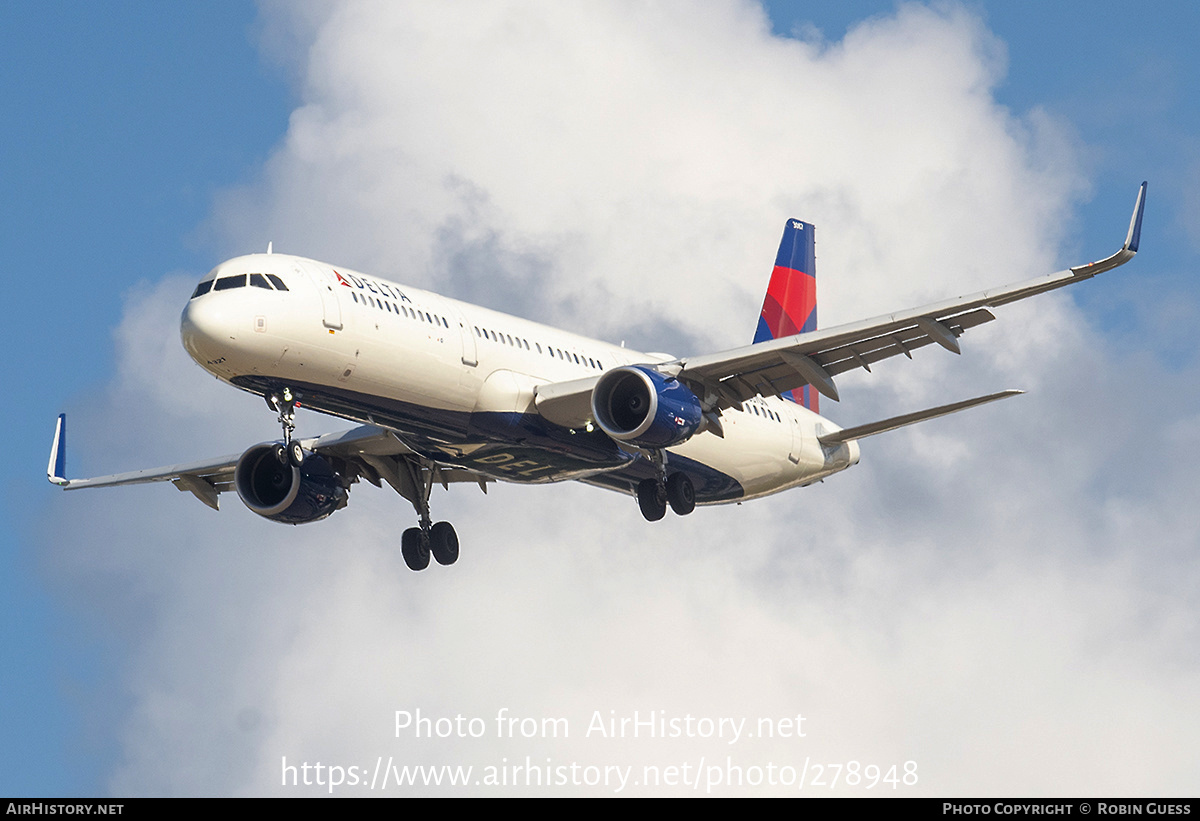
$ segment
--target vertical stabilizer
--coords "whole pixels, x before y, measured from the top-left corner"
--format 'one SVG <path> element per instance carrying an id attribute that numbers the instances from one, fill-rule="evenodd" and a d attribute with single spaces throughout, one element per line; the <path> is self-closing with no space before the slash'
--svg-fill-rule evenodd
<path id="1" fill-rule="evenodd" d="M 799 220 L 789 219 L 786 224 L 753 341 L 757 343 L 816 330 L 817 322 L 815 273 L 815 238 L 813 225 Z M 813 411 L 818 412 L 818 393 L 810 384 L 781 395 Z"/>

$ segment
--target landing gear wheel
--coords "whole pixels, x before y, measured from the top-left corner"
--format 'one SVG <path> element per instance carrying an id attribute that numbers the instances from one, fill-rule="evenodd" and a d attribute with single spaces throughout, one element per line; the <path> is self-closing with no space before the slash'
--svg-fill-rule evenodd
<path id="1" fill-rule="evenodd" d="M 420 571 L 428 567 L 430 559 L 430 549 L 424 538 L 420 528 L 409 528 L 403 532 L 401 541 L 402 555 L 407 566 L 414 571 Z"/>
<path id="2" fill-rule="evenodd" d="M 450 565 L 455 563 L 459 555 L 459 541 L 453 526 L 448 522 L 438 522 L 432 526 L 429 537 L 430 547 L 433 556 L 440 565 Z"/>
<path id="3" fill-rule="evenodd" d="M 696 503 L 694 487 L 689 477 L 680 471 L 671 475 L 666 481 L 666 493 L 667 499 L 672 509 L 677 515 L 684 516 L 689 514 L 694 510 Z"/>
<path id="4" fill-rule="evenodd" d="M 289 456 L 287 447 L 284 444 L 280 443 L 274 446 L 273 451 L 275 458 L 279 463 L 280 465 L 287 466 L 289 465 Z"/>
<path id="5" fill-rule="evenodd" d="M 659 521 L 665 516 L 667 504 L 662 484 L 654 479 L 645 479 L 638 484 L 637 491 L 637 498 L 642 514 L 647 521 Z"/>
<path id="6" fill-rule="evenodd" d="M 287 447 L 288 460 L 292 466 L 298 468 L 303 465 L 305 458 L 305 453 L 299 441 L 292 440 Z"/>

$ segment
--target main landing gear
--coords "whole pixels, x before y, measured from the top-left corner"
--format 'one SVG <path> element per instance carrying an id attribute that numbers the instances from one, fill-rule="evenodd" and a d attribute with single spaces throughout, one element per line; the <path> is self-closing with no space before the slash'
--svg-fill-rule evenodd
<path id="1" fill-rule="evenodd" d="M 431 523 L 429 500 L 435 478 L 436 465 L 421 465 L 412 460 L 405 460 L 414 493 L 405 495 L 412 503 L 419 516 L 419 526 L 406 529 L 401 536 L 401 552 L 406 565 L 413 571 L 423 570 L 429 565 L 431 555 L 440 565 L 451 565 L 457 561 L 459 554 L 459 541 L 453 526 L 448 522 Z"/>
<path id="2" fill-rule="evenodd" d="M 292 434 L 295 428 L 295 408 L 298 403 L 299 396 L 292 393 L 291 389 L 286 387 L 279 392 L 273 393 L 266 397 L 268 405 L 279 414 L 278 418 L 283 430 L 283 442 L 275 446 L 275 458 L 283 465 L 289 465 L 298 468 L 303 464 L 306 455 L 300 442 L 292 439 Z"/>
<path id="3" fill-rule="evenodd" d="M 694 486 L 689 477 L 683 472 L 676 472 L 666 476 L 666 457 L 661 451 L 655 453 L 653 458 L 659 475 L 655 478 L 645 479 L 638 484 L 636 493 L 640 510 L 647 521 L 657 521 L 662 519 L 665 515 L 668 504 L 677 515 L 688 515 L 694 510 L 696 503 Z"/>

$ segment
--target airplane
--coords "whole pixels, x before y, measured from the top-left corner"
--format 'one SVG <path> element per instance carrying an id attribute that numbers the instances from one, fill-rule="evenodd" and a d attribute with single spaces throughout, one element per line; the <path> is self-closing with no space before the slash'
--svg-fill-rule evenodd
<path id="1" fill-rule="evenodd" d="M 815 228 L 799 219 L 787 220 L 752 344 L 714 354 L 682 357 L 636 351 L 311 259 L 268 251 L 224 261 L 201 279 L 181 314 L 181 338 L 191 358 L 216 378 L 264 398 L 283 429 L 281 440 L 253 445 L 241 454 L 96 478 L 66 479 L 66 414 L 58 417 L 47 472 L 50 481 L 68 490 L 167 481 L 217 510 L 219 495 L 233 489 L 251 511 L 270 520 L 294 525 L 317 521 L 346 506 L 351 485 L 362 479 L 380 487 L 385 482 L 414 506 L 419 523 L 401 534 L 402 559 L 413 571 L 456 562 L 460 543 L 451 523 L 431 521 L 430 498 L 434 485 L 507 483 L 536 484 L 573 480 L 633 495 L 647 521 L 691 513 L 697 505 L 737 503 L 812 484 L 859 462 L 859 439 L 1022 393 L 1008 390 L 844 429 L 819 414 L 819 395 L 838 400 L 834 376 L 933 344 L 958 354 L 964 331 L 995 319 L 991 309 L 1093 277 L 1127 262 L 1138 250 L 1147 188 L 1142 182 L 1123 247 L 1105 259 L 1003 287 L 832 328 L 816 328 Z M 295 439 L 295 409 L 301 406 L 359 424 L 347 431 Z"/>

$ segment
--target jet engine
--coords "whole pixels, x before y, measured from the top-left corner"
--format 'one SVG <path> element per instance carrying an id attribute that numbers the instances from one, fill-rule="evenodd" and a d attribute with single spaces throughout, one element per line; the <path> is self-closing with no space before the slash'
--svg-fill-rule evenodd
<path id="1" fill-rule="evenodd" d="M 601 429 L 613 439 L 641 447 L 654 448 L 669 447 L 684 442 L 697 432 L 704 420 L 700 401 L 690 389 L 675 379 L 666 377 L 654 370 L 643 366 L 624 366 L 605 373 L 598 381 L 592 395 L 592 412 Z"/>
<path id="2" fill-rule="evenodd" d="M 346 505 L 348 500 L 347 482 L 335 471 L 326 458 L 316 453 L 309 453 L 300 467 L 281 463 L 276 454 L 278 443 L 264 443 L 249 448 L 238 460 L 234 477 L 236 490 L 243 503 L 252 511 L 270 520 L 294 525 L 317 521 Z"/>

